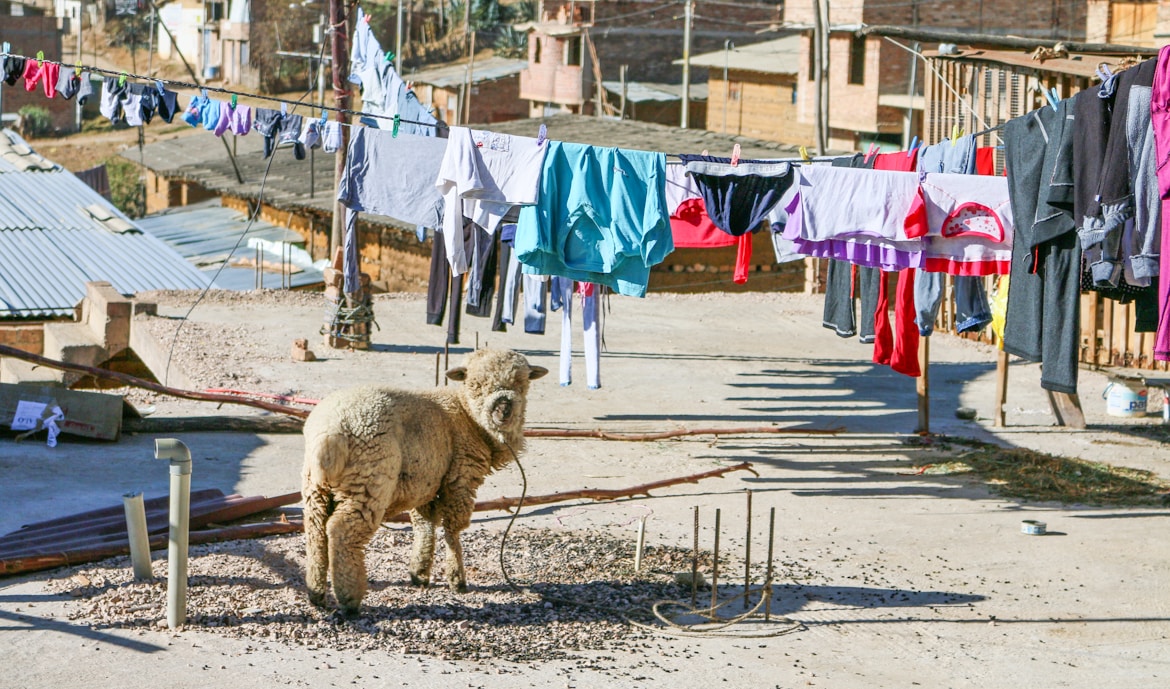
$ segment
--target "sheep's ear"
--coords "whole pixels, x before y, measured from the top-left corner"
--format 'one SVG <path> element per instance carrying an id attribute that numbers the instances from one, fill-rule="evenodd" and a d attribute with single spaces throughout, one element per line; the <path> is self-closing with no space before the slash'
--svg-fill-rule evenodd
<path id="1" fill-rule="evenodd" d="M 529 379 L 532 380 L 538 379 L 548 374 L 548 369 L 544 367 L 538 366 L 530 366 Z"/>
<path id="2" fill-rule="evenodd" d="M 462 382 L 466 379 L 467 372 L 466 368 L 461 366 L 461 367 L 452 368 L 446 372 L 446 375 L 449 379 Z"/>

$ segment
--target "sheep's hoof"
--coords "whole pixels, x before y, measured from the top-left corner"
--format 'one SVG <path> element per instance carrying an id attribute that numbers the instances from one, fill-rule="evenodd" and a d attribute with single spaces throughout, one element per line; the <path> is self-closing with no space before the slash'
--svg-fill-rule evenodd
<path id="1" fill-rule="evenodd" d="M 322 592 L 309 591 L 308 596 L 310 603 L 318 607 L 325 607 L 326 599 L 326 594 Z"/>
<path id="2" fill-rule="evenodd" d="M 412 585 L 417 587 L 428 588 L 430 587 L 430 581 L 429 577 L 424 577 L 411 573 L 410 576 L 410 580 Z"/>

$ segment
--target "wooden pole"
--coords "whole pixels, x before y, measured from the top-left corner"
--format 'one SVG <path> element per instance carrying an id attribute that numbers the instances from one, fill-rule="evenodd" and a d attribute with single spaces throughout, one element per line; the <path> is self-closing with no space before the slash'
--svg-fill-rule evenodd
<path id="1" fill-rule="evenodd" d="M 340 110 L 348 110 L 350 106 L 350 94 L 347 80 L 349 65 L 349 31 L 346 5 L 343 0 L 330 0 L 330 28 L 332 32 L 331 52 L 332 76 L 332 84 L 334 92 L 334 106 Z M 334 256 L 338 247 L 342 245 L 342 238 L 345 231 L 345 207 L 336 199 L 333 204 L 333 213 L 329 257 Z M 336 154 L 334 189 L 339 187 L 345 170 L 350 127 L 341 126 L 341 142 Z M 337 111 L 335 120 L 343 125 L 350 123 L 348 113 Z"/>
<path id="2" fill-rule="evenodd" d="M 1006 427 L 1006 403 L 1008 376 L 1008 354 L 1001 349 L 997 353 L 995 403 L 993 414 L 993 426 L 998 427 Z"/>
<path id="3" fill-rule="evenodd" d="M 930 430 L 929 407 L 929 347 L 930 337 L 920 337 L 918 352 L 919 366 L 921 374 L 916 380 L 918 419 L 916 433 L 928 434 Z"/>

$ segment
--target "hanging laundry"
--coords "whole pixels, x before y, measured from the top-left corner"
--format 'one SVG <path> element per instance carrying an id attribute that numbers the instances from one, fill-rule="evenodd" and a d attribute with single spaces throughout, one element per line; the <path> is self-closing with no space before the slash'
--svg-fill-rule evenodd
<path id="1" fill-rule="evenodd" d="M 207 131 L 214 132 L 220 120 L 221 112 L 227 105 L 227 103 L 214 99 L 207 98 L 202 105 L 200 113 L 200 117 L 203 128 Z"/>
<path id="2" fill-rule="evenodd" d="M 917 175 L 903 172 L 874 171 L 822 165 L 805 165 L 797 173 L 797 194 L 787 208 L 789 218 L 783 236 L 793 242 L 798 251 L 806 255 L 843 260 L 859 265 L 894 270 L 922 266 L 924 243 L 921 238 L 927 230 Z"/>
<path id="3" fill-rule="evenodd" d="M 1159 196 L 1154 135 L 1151 117 L 1151 87 L 1135 85 L 1130 88 L 1129 106 L 1126 117 L 1126 134 L 1129 158 L 1129 184 L 1132 196 L 1133 218 L 1123 229 L 1122 254 L 1128 258 L 1123 267 L 1123 278 L 1133 286 L 1150 287 L 1159 274 L 1159 245 L 1162 229 L 1161 200 Z"/>
<path id="4" fill-rule="evenodd" d="M 324 118 L 305 118 L 303 128 L 299 140 L 307 149 L 315 149 L 320 148 L 320 133 Z"/>
<path id="5" fill-rule="evenodd" d="M 445 313 L 449 314 L 447 340 L 447 344 L 459 344 L 459 336 L 463 287 L 463 276 L 452 274 L 446 255 L 445 243 L 442 239 L 440 230 L 436 229 L 436 235 L 433 242 L 428 285 L 426 323 L 441 326 Z M 448 296 L 451 303 L 448 309 Z"/>
<path id="6" fill-rule="evenodd" d="M 104 77 L 99 110 L 102 115 L 107 117 L 113 125 L 124 120 L 124 114 L 122 108 L 122 97 L 126 91 L 127 85 L 118 77 Z"/>
<path id="7" fill-rule="evenodd" d="M 980 276 L 1010 273 L 1012 242 L 1014 227 L 1007 182 L 1004 178 L 960 174 L 928 173 L 920 185 L 928 229 L 924 246 L 924 271 L 963 276 Z"/>
<path id="8" fill-rule="evenodd" d="M 833 330 L 841 337 L 852 337 L 858 334 L 860 343 L 871 344 L 875 340 L 875 313 L 877 308 L 881 271 L 876 268 L 856 266 L 844 261 L 829 259 L 827 268 L 822 326 Z M 860 324 L 857 315 L 857 304 L 860 300 Z"/>
<path id="9" fill-rule="evenodd" d="M 1074 217 L 1072 143 L 1077 136 L 1070 100 L 1062 100 L 1053 107 L 1046 107 L 1006 122 L 1003 131 L 1009 193 L 1015 226 L 1011 275 L 1003 345 L 1004 351 L 1029 360 L 1042 362 L 1041 385 L 1048 390 L 1072 394 L 1076 392 L 1078 368 L 1080 311 L 1079 283 L 1081 254 Z"/>
<path id="10" fill-rule="evenodd" d="M 1170 215 L 1170 167 L 1159 164 L 1170 158 L 1170 46 L 1163 46 L 1158 54 L 1151 98 L 1151 115 L 1155 144 L 1157 166 L 1156 170 L 1163 225 L 1159 244 L 1159 278 L 1157 290 L 1158 298 L 1158 320 L 1154 346 L 1154 359 L 1162 361 L 1170 361 L 1170 232 L 1163 226 Z"/>
<path id="11" fill-rule="evenodd" d="M 322 145 L 324 153 L 335 153 L 340 149 L 342 142 L 342 128 L 340 123 L 336 121 L 330 121 L 325 124 L 322 133 Z"/>
<path id="12" fill-rule="evenodd" d="M 495 288 L 497 269 L 497 252 L 496 247 L 497 237 L 471 221 L 469 229 L 471 244 L 468 253 L 471 257 L 467 278 L 467 288 L 465 298 L 465 312 L 469 315 L 484 317 L 490 316 Z"/>
<path id="13" fill-rule="evenodd" d="M 248 134 L 252 127 L 252 110 L 249 106 L 237 103 L 234 107 L 229 103 L 223 103 L 220 107 L 219 118 L 213 131 L 215 135 L 221 137 L 225 133 L 229 131 L 238 137 Z"/>
<path id="14" fill-rule="evenodd" d="M 280 131 L 283 118 L 281 111 L 265 108 L 256 108 L 253 124 L 253 128 L 264 137 L 263 148 L 263 158 L 269 158 L 275 149 L 277 137 Z M 187 112 L 190 113 L 190 107 Z"/>
<path id="15" fill-rule="evenodd" d="M 26 91 L 30 92 L 36 89 L 38 82 L 41 83 L 46 97 L 51 98 L 55 97 L 59 76 L 60 66 L 55 63 L 31 59 L 26 62 L 25 70 L 23 75 L 25 82 L 24 86 Z"/>
<path id="16" fill-rule="evenodd" d="M 81 80 L 76 70 L 71 69 L 66 69 L 60 70 L 56 87 L 56 93 L 66 100 L 72 99 L 77 93 L 80 87 Z"/>
<path id="17" fill-rule="evenodd" d="M 560 386 L 567 386 L 572 384 L 572 362 L 573 298 L 575 291 L 581 295 L 581 312 L 583 336 L 583 349 L 586 365 L 586 387 L 592 390 L 601 388 L 600 375 L 600 351 L 602 339 L 600 323 L 599 286 L 589 283 L 577 283 L 577 290 L 572 279 L 553 276 L 551 280 L 551 288 L 562 312 L 561 341 L 559 363 Z"/>
<path id="18" fill-rule="evenodd" d="M 202 120 L 202 110 L 205 104 L 209 99 L 203 94 L 194 95 L 183 113 L 182 119 L 192 127 L 198 126 Z M 103 92 L 103 103 L 104 101 L 104 90 Z"/>
<path id="19" fill-rule="evenodd" d="M 18 57 L 10 55 L 4 56 L 3 71 L 3 78 L 5 83 L 10 86 L 15 86 L 18 79 L 23 78 L 25 73 L 26 65 L 26 59 L 22 57 Z"/>
<path id="20" fill-rule="evenodd" d="M 283 148 L 292 147 L 295 160 L 304 160 L 306 156 L 305 146 L 299 140 L 303 125 L 303 116 L 299 114 L 288 113 L 283 115 L 277 137 L 276 148 Z"/>
<path id="21" fill-rule="evenodd" d="M 889 366 L 896 372 L 916 378 L 922 374 L 918 358 L 919 333 L 915 318 L 914 285 L 915 269 L 906 269 L 896 274 L 895 319 L 890 322 L 888 299 L 889 280 L 887 273 L 883 272 L 878 281 L 878 297 L 875 312 L 875 334 L 873 362 Z"/>
<path id="22" fill-rule="evenodd" d="M 737 245 L 737 253 L 733 279 L 736 284 L 746 284 L 750 267 L 752 248 L 752 234 L 748 233 L 736 237 L 720 229 L 709 217 L 697 182 L 687 172 L 686 168 L 680 165 L 668 165 L 666 171 L 666 194 L 667 208 L 670 212 L 671 233 L 675 248 L 718 248 Z"/>
<path id="23" fill-rule="evenodd" d="M 179 109 L 178 102 L 178 93 L 164 88 L 161 81 L 156 81 L 157 103 L 157 111 L 160 118 L 168 124 L 172 122 Z M 88 75 L 83 75 L 83 81 L 88 82 Z M 81 95 L 79 92 L 79 101 Z"/>
<path id="24" fill-rule="evenodd" d="M 345 168 L 339 185 L 338 200 L 353 210 L 392 217 L 407 224 L 434 228 L 442 226 L 444 202 L 442 195 L 434 183 L 447 148 L 447 141 L 443 139 L 401 134 L 395 138 L 388 132 L 356 126 L 350 132 Z"/>
<path id="25" fill-rule="evenodd" d="M 793 167 L 787 163 L 771 163 L 764 161 L 740 161 L 733 166 L 731 160 L 698 155 L 681 155 L 688 173 L 694 180 L 703 199 L 707 212 L 718 228 L 736 237 L 755 230 L 793 182 Z"/>
<path id="26" fill-rule="evenodd" d="M 543 145 L 548 147 L 540 180 L 538 205 L 521 207 L 515 246 L 526 273 L 554 275 L 607 285 L 622 295 L 644 297 L 651 266 L 661 262 L 673 249 L 665 192 L 665 158 L 663 154 L 549 141 Z"/>
<path id="27" fill-rule="evenodd" d="M 467 271 L 468 259 L 463 251 L 460 230 L 463 216 L 469 218 L 492 234 L 512 205 L 535 204 L 547 145 L 538 145 L 536 139 L 452 126 L 435 184 L 444 198 L 443 231 L 452 268 L 458 275 Z"/>

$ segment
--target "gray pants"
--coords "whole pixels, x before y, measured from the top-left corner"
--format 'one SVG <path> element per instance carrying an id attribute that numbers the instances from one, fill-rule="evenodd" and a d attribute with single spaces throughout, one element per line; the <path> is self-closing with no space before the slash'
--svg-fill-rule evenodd
<path id="1" fill-rule="evenodd" d="M 960 333 L 980 331 L 991 322 L 990 308 L 982 277 L 956 276 L 954 280 L 955 322 L 956 331 Z M 914 288 L 916 319 L 920 335 L 926 337 L 932 334 L 940 305 L 943 297 L 945 274 L 917 271 L 915 275 L 915 284 Z"/>

